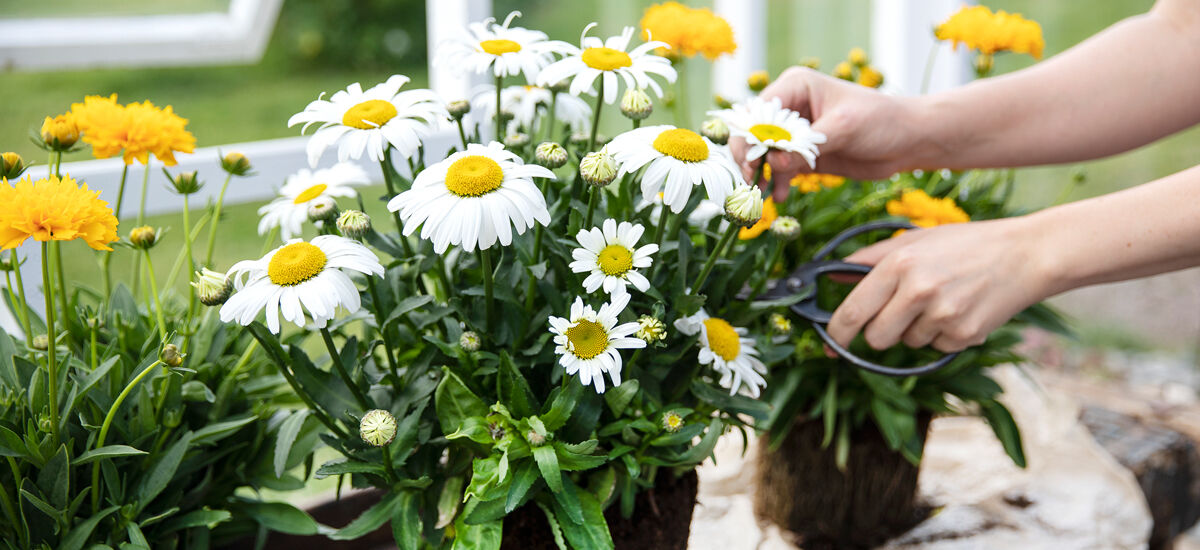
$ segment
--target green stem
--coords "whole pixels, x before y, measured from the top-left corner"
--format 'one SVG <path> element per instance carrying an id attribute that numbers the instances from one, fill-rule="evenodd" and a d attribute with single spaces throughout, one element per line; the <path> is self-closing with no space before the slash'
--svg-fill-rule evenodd
<path id="1" fill-rule="evenodd" d="M 391 153 L 392 149 L 390 147 L 385 150 L 384 158 L 380 163 L 384 178 L 384 182 L 388 192 L 389 199 L 396 196 L 396 192 L 395 185 L 392 178 L 392 166 Z M 414 255 L 412 249 L 403 233 L 403 225 L 398 211 L 392 211 L 392 215 L 403 251 L 407 258 L 410 258 Z"/>
<path id="2" fill-rule="evenodd" d="M 56 151 L 51 153 L 51 158 L 54 169 L 54 173 L 55 177 L 61 178 L 62 151 Z"/>
<path id="3" fill-rule="evenodd" d="M 217 227 L 223 207 L 223 203 L 227 188 L 232 178 L 232 173 L 228 173 L 222 187 L 215 205 L 210 227 L 204 265 L 210 268 L 212 267 L 212 258 L 214 250 Z"/>
<path id="4" fill-rule="evenodd" d="M 391 484 L 396 484 L 399 480 L 394 470 L 391 454 L 389 449 L 390 443 L 381 447 L 383 465 L 384 465 L 385 472 Z"/>
<path id="5" fill-rule="evenodd" d="M 331 431 L 340 438 L 345 439 L 349 437 L 345 431 L 341 429 L 328 413 L 317 404 L 308 394 L 299 383 L 295 377 L 285 359 L 276 360 L 276 364 L 280 372 L 285 378 L 295 393 L 318 418 Z M 266 344 L 261 341 L 257 333 L 251 331 L 253 337 L 266 348 Z"/>
<path id="6" fill-rule="evenodd" d="M 60 440 L 57 378 L 58 376 L 56 350 L 56 339 L 55 316 L 53 300 L 54 289 L 49 270 L 49 247 L 47 242 L 42 242 L 42 275 L 48 345 L 47 344 L 49 405 L 53 436 L 56 443 Z"/>
<path id="7" fill-rule="evenodd" d="M 655 231 L 654 242 L 660 251 L 661 249 L 666 227 L 668 223 L 670 215 L 669 209 L 665 204 L 661 204 L 661 210 L 658 224 Z M 651 267 L 648 278 L 652 280 L 662 262 L 662 257 L 661 253 Z"/>
<path id="8" fill-rule="evenodd" d="M 140 198 L 139 213 L 136 222 L 136 226 L 142 226 L 144 221 L 146 205 L 147 193 L 150 168 L 150 162 L 148 158 L 145 167 Z"/>
<path id="9" fill-rule="evenodd" d="M 678 127 L 686 127 L 690 126 L 688 123 L 689 114 L 687 108 L 687 89 L 686 74 L 683 70 L 684 60 L 680 59 L 678 62 L 673 64 L 677 71 L 677 76 L 675 84 L 676 91 L 675 95 L 675 99 L 673 107 L 675 119 L 675 125 Z"/>
<path id="10" fill-rule="evenodd" d="M 772 271 L 775 265 L 778 261 L 784 247 L 784 242 L 782 238 L 775 237 L 775 245 L 769 257 L 765 272 L 752 286 L 751 291 L 749 295 L 752 300 L 761 294 L 768 280 L 770 280 Z"/>
<path id="11" fill-rule="evenodd" d="M 367 410 L 371 408 L 369 402 L 358 386 L 353 380 L 343 364 L 341 356 L 334 343 L 332 337 L 327 328 L 321 328 L 320 330 L 325 344 L 330 355 L 332 363 L 338 374 L 351 391 L 359 405 L 363 410 Z"/>
<path id="12" fill-rule="evenodd" d="M 593 115 L 592 125 L 589 142 L 588 152 L 593 152 L 595 148 L 598 131 L 598 127 L 603 100 L 605 90 L 603 74 L 599 80 L 598 92 L 595 109 Z"/>
<path id="13" fill-rule="evenodd" d="M 490 250 L 478 249 L 482 271 L 485 293 L 485 326 L 489 335 L 493 335 L 492 331 L 493 313 L 493 271 Z"/>
<path id="14" fill-rule="evenodd" d="M 936 41 L 934 41 L 931 47 L 924 70 L 920 91 L 920 95 L 925 95 L 929 88 L 931 81 L 932 75 L 939 49 L 940 43 Z"/>
<path id="15" fill-rule="evenodd" d="M 641 124 L 641 120 L 639 119 L 632 119 L 632 128 L 636 130 L 640 128 Z"/>
<path id="16" fill-rule="evenodd" d="M 592 227 L 594 213 L 600 188 L 595 186 L 591 186 L 591 192 L 589 197 L 584 226 L 585 229 Z"/>
<path id="17" fill-rule="evenodd" d="M 392 345 L 392 339 L 386 333 L 384 324 L 385 320 L 381 313 L 383 305 L 377 286 L 374 281 L 372 276 L 368 275 L 366 278 L 368 288 L 374 304 L 374 314 L 377 327 L 380 333 L 380 336 L 384 343 L 387 361 L 394 383 L 398 388 L 400 384 L 398 372 L 398 367 L 394 355 L 394 351 Z"/>
<path id="18" fill-rule="evenodd" d="M 502 127 L 502 114 L 501 99 L 502 83 L 503 77 L 499 75 L 495 75 L 495 141 L 502 143 L 503 132 Z"/>
<path id="19" fill-rule="evenodd" d="M 549 110 L 549 117 L 547 125 L 546 137 L 546 141 L 555 142 L 555 127 L 557 123 L 556 116 L 557 92 L 551 91 L 552 97 Z"/>
<path id="20" fill-rule="evenodd" d="M 93 449 L 103 448 L 109 430 L 116 414 L 123 402 L 137 385 L 156 367 L 163 364 L 161 360 L 156 360 L 140 372 L 124 388 L 110 407 L 102 423 L 100 431 Z M 100 501 L 100 462 L 98 459 L 93 465 L 91 490 L 93 514 L 98 513 Z"/>
<path id="21" fill-rule="evenodd" d="M 14 481 L 14 487 L 20 487 L 23 479 L 18 465 L 14 458 L 10 456 L 6 458 L 12 472 Z M 22 522 L 15 522 L 14 527 L 18 532 L 19 537 L 23 543 L 21 548 L 29 548 L 28 539 L 29 538 L 28 527 Z"/>
<path id="22" fill-rule="evenodd" d="M 90 336 L 89 334 L 90 346 L 90 356 L 91 370 L 95 371 L 98 365 L 98 352 L 97 348 L 98 336 L 98 328 L 93 325 L 89 327 Z"/>
<path id="23" fill-rule="evenodd" d="M 280 230 L 278 225 L 270 230 L 259 254 L 261 256 L 266 254 L 270 250 L 271 250 L 278 237 L 279 232 Z"/>
<path id="24" fill-rule="evenodd" d="M 159 296 L 156 279 L 149 250 L 143 248 L 143 252 L 147 270 L 147 277 L 155 308 L 156 319 L 160 334 L 160 339 L 165 344 L 167 340 L 167 333 L 163 309 Z"/>
<path id="25" fill-rule="evenodd" d="M 64 324 L 67 324 L 67 317 L 70 313 L 71 309 L 69 305 L 67 286 L 64 273 L 61 251 L 61 241 L 53 241 L 51 248 L 54 255 L 54 262 L 58 286 L 57 290 L 59 297 L 60 306 L 62 310 Z"/>
<path id="26" fill-rule="evenodd" d="M 740 229 L 740 226 L 732 223 L 725 233 L 717 243 L 716 248 L 707 260 L 697 278 L 691 287 L 690 293 L 697 294 L 701 291 L 701 286 L 706 280 L 714 266 L 718 258 L 722 256 L 725 248 Z"/>
<path id="27" fill-rule="evenodd" d="M 105 296 L 106 300 L 112 294 L 111 275 L 111 263 L 113 254 L 110 252 L 104 256 L 102 261 L 103 265 L 102 277 L 105 290 Z M 117 199 L 114 210 L 114 217 L 119 220 L 121 212 L 125 190 L 128 170 L 128 165 L 123 165 L 118 190 Z"/>
<path id="28" fill-rule="evenodd" d="M 23 278 L 20 269 L 20 265 L 18 252 L 15 248 L 10 251 L 10 258 L 20 300 L 17 306 L 21 314 L 22 326 L 25 336 L 26 344 L 29 349 L 33 349 L 32 342 L 33 336 L 31 327 L 30 312 L 23 283 Z"/>
<path id="29" fill-rule="evenodd" d="M 187 278 L 189 282 L 193 281 L 196 272 L 192 246 L 192 228 L 190 224 L 189 207 L 189 196 L 185 194 L 182 196 L 184 208 L 182 213 L 184 229 L 185 249 L 189 269 Z M 197 305 L 196 294 L 191 288 L 185 287 L 188 288 L 188 308 L 185 316 L 184 329 L 184 338 L 182 348 L 183 353 L 187 351 L 191 332 L 191 325 Z"/>
<path id="30" fill-rule="evenodd" d="M 462 117 L 459 117 L 456 122 L 462 146 L 464 152 L 468 146 L 468 141 L 462 120 Z"/>

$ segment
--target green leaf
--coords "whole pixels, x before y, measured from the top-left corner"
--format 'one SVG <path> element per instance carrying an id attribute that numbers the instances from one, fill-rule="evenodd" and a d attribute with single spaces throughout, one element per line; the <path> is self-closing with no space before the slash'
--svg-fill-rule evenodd
<path id="1" fill-rule="evenodd" d="M 614 416 L 620 417 L 628 406 L 639 390 L 640 386 L 638 380 L 624 380 L 621 385 L 613 388 L 604 394 L 605 400 Z"/>
<path id="2" fill-rule="evenodd" d="M 307 408 L 293 412 L 282 424 L 279 429 L 274 450 L 273 463 L 276 478 L 282 477 L 286 467 L 291 449 L 309 414 Z"/>
<path id="3" fill-rule="evenodd" d="M 535 415 L 540 407 L 524 376 L 518 371 L 507 351 L 501 350 L 499 368 L 496 379 L 499 400 L 506 405 L 516 417 L 527 417 Z"/>
<path id="4" fill-rule="evenodd" d="M 530 489 L 538 478 L 538 469 L 530 462 L 526 460 L 521 462 L 515 469 L 506 499 L 504 510 L 506 514 L 510 513 L 526 501 Z"/>
<path id="5" fill-rule="evenodd" d="M 766 420 L 769 416 L 769 406 L 766 402 L 740 395 L 730 395 L 728 392 L 716 389 L 698 380 L 693 380 L 691 386 L 692 393 L 702 400 L 709 403 L 723 411 L 735 414 L 746 414 L 758 420 Z"/>
<path id="6" fill-rule="evenodd" d="M 21 380 L 17 372 L 13 361 L 13 357 L 16 353 L 16 349 L 12 337 L 5 332 L 0 327 L 0 381 L 6 386 L 14 390 L 17 390 L 23 387 Z M 12 309 L 8 311 L 16 311 Z"/>
<path id="7" fill-rule="evenodd" d="M 289 504 L 281 502 L 266 502 L 242 500 L 236 508 L 239 514 L 248 516 L 260 525 L 272 531 L 296 535 L 314 535 L 321 531 L 321 526 L 305 512 Z"/>
<path id="8" fill-rule="evenodd" d="M 88 451 L 82 454 L 73 461 L 73 465 L 78 466 L 97 460 L 108 458 L 113 458 L 125 456 L 144 455 L 149 453 L 130 446 L 124 445 L 109 445 Z"/>
<path id="9" fill-rule="evenodd" d="M 493 443 L 493 438 L 489 427 L 489 423 L 485 418 L 477 417 L 466 417 L 462 422 L 454 433 L 446 435 L 446 439 L 451 440 L 465 438 L 480 444 L 489 444 Z"/>
<path id="10" fill-rule="evenodd" d="M 168 532 L 196 527 L 204 527 L 210 530 L 214 528 L 217 524 L 228 521 L 232 518 L 232 514 L 226 510 L 213 510 L 206 508 L 190 512 L 181 516 L 178 516 L 163 524 L 160 530 Z"/>
<path id="11" fill-rule="evenodd" d="M 571 546 L 575 548 L 594 550 L 612 550 L 614 545 L 600 502 L 592 495 L 586 491 L 577 491 L 581 519 L 574 520 L 568 510 L 563 509 L 561 502 L 556 501 L 556 514 L 558 518 L 558 523 Z"/>
<path id="12" fill-rule="evenodd" d="M 463 488 L 464 478 L 460 476 L 455 476 L 447 479 L 439 495 L 437 508 L 438 514 L 435 529 L 441 529 L 452 523 L 457 513 L 459 504 L 463 501 Z"/>
<path id="13" fill-rule="evenodd" d="M 254 414 L 249 414 L 243 417 L 208 425 L 194 432 L 192 443 L 199 445 L 202 444 L 212 444 L 235 433 L 238 429 L 259 419 Z"/>
<path id="14" fill-rule="evenodd" d="M 669 446 L 679 444 L 689 443 L 695 437 L 703 433 L 705 429 L 705 425 L 700 423 L 693 423 L 684 426 L 674 433 L 666 432 L 656 437 L 650 441 L 650 445 L 655 446 Z"/>
<path id="15" fill-rule="evenodd" d="M 398 508 L 391 519 L 394 540 L 400 550 L 418 550 L 422 528 L 422 523 L 418 507 L 418 494 L 411 492 L 405 492 L 400 495 Z"/>
<path id="16" fill-rule="evenodd" d="M 72 528 L 62 540 L 58 550 L 81 550 L 90 537 L 97 524 L 111 513 L 119 508 L 119 506 L 112 506 L 102 510 L 98 513 L 92 515 Z"/>
<path id="17" fill-rule="evenodd" d="M 451 550 L 499 550 L 502 538 L 502 519 L 479 524 L 468 524 L 460 517 L 455 523 L 455 536 Z"/>
<path id="18" fill-rule="evenodd" d="M 570 550 L 567 545 L 563 535 L 562 529 L 553 511 L 541 502 L 536 502 L 537 506 L 542 510 L 546 518 L 555 542 L 556 546 L 559 550 Z"/>
<path id="19" fill-rule="evenodd" d="M 388 315 L 384 323 L 385 326 L 398 321 L 404 315 L 433 301 L 433 296 L 423 294 L 419 295 L 410 296 L 399 302 Z"/>
<path id="20" fill-rule="evenodd" d="M 994 400 L 979 402 L 983 414 L 996 436 L 1001 442 L 1006 452 L 1015 464 L 1023 469 L 1027 466 L 1023 449 L 1023 445 L 1019 429 L 1009 411 L 1002 403 Z"/>
<path id="21" fill-rule="evenodd" d="M 22 457 L 27 455 L 27 450 L 25 444 L 19 436 L 11 430 L 4 426 L 0 426 L 0 456 Z"/>
<path id="22" fill-rule="evenodd" d="M 682 465 L 698 464 L 711 455 L 717 441 L 724 430 L 724 425 L 720 419 L 714 418 L 710 423 L 707 431 L 699 443 L 678 456 L 677 462 Z"/>
<path id="23" fill-rule="evenodd" d="M 539 417 L 548 431 L 553 432 L 564 426 L 574 410 L 583 392 L 583 386 L 575 377 L 571 377 L 567 384 L 565 389 L 556 388 L 549 406 Z"/>
<path id="24" fill-rule="evenodd" d="M 557 454 L 552 446 L 533 447 L 533 455 L 543 478 L 552 492 L 557 493 L 563 491 L 562 477 L 558 461 Z"/>
<path id="25" fill-rule="evenodd" d="M 366 535 L 374 531 L 390 520 L 400 506 L 400 493 L 388 493 L 384 498 L 346 526 L 329 535 L 332 540 L 353 540 Z"/>
<path id="26" fill-rule="evenodd" d="M 50 503 L 57 509 L 65 509 L 67 505 L 70 475 L 70 463 L 67 447 L 63 443 L 52 458 L 47 461 L 38 473 L 37 484 L 43 494 L 47 496 Z"/>
<path id="27" fill-rule="evenodd" d="M 480 398 L 466 386 L 464 382 L 448 368 L 443 367 L 444 377 L 435 392 L 435 408 L 443 433 L 455 433 L 467 417 L 486 417 L 489 413 L 488 408 Z"/>
<path id="28" fill-rule="evenodd" d="M 835 440 L 835 465 L 843 474 L 847 471 L 850 443 L 849 420 L 843 417 L 838 424 L 837 434 Z"/>
<path id="29" fill-rule="evenodd" d="M 820 447 L 827 448 L 832 441 L 834 434 L 835 425 L 838 412 L 837 403 L 837 378 L 836 371 L 831 372 L 822 403 L 822 413 L 824 432 L 824 436 Z"/>
<path id="30" fill-rule="evenodd" d="M 166 451 L 160 459 L 153 464 L 147 476 L 143 478 L 137 489 L 136 496 L 138 503 L 138 511 L 144 510 L 167 486 L 171 481 L 190 445 L 193 437 L 193 432 L 187 432 Z"/>
<path id="31" fill-rule="evenodd" d="M 314 475 L 318 478 L 323 478 L 338 475 L 362 473 L 369 473 L 384 476 L 386 471 L 381 463 L 369 462 L 340 458 L 327 462 L 318 468 Z"/>

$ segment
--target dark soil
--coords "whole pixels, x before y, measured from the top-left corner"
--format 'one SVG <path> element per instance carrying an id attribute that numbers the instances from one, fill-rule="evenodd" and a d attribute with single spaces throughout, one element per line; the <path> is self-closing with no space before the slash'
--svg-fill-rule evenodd
<path id="1" fill-rule="evenodd" d="M 798 421 L 775 452 L 769 451 L 765 437 L 760 443 L 755 511 L 758 516 L 769 520 L 795 534 L 804 550 L 861 549 L 873 548 L 893 537 L 907 531 L 928 516 L 929 509 L 916 501 L 918 469 L 898 453 L 890 450 L 882 436 L 873 425 L 867 424 L 852 434 L 846 473 L 837 470 L 833 447 L 822 449 L 823 427 L 820 423 Z M 922 433 L 928 430 L 929 417 L 920 418 Z"/>
<path id="2" fill-rule="evenodd" d="M 610 507 L 605 514 L 616 550 L 684 550 L 687 546 L 691 520 L 696 501 L 698 480 L 694 470 L 674 479 L 667 471 L 662 470 L 655 488 L 638 494 L 635 501 L 634 515 L 629 519 L 622 518 L 617 506 Z M 557 548 L 544 513 L 536 505 L 528 505 L 516 510 L 505 518 L 501 550 L 552 550 Z"/>

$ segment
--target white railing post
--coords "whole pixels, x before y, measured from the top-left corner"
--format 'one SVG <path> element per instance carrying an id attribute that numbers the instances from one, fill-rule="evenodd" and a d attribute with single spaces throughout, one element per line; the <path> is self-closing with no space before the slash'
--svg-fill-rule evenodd
<path id="1" fill-rule="evenodd" d="M 766 69 L 767 18 L 766 0 L 714 0 L 714 12 L 725 19 L 732 27 L 736 48 L 734 54 L 722 56 L 715 61 L 711 75 L 713 93 L 731 100 L 737 100 L 747 95 L 746 79 L 751 72 Z"/>
<path id="2" fill-rule="evenodd" d="M 933 35 L 934 27 L 965 4 L 974 3 L 961 0 L 873 0 L 871 4 L 871 61 L 885 76 L 884 90 L 903 95 L 920 95 L 932 49 L 938 47 L 927 92 L 949 89 L 966 83 L 971 79 L 970 57 L 962 47 L 955 53 L 947 43 L 937 44 Z"/>
<path id="3" fill-rule="evenodd" d="M 492 0 L 426 0 L 427 41 L 428 51 L 428 71 L 430 88 L 447 101 L 470 98 L 471 87 L 484 82 L 481 76 L 465 74 L 459 67 L 439 66 L 438 47 L 446 40 L 461 34 L 468 23 L 481 20 L 492 15 Z"/>

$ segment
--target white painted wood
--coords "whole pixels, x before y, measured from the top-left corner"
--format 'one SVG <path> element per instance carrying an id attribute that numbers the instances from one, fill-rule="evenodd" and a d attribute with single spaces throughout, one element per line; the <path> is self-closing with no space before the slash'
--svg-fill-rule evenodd
<path id="1" fill-rule="evenodd" d="M 445 41 L 462 35 L 469 23 L 483 20 L 492 15 L 492 0 L 426 0 L 426 13 L 429 81 L 431 89 L 447 101 L 470 99 L 470 91 L 474 86 L 491 82 L 482 75 L 473 75 L 467 74 L 459 68 L 441 65 L 438 54 L 439 48 Z"/>
<path id="2" fill-rule="evenodd" d="M 255 63 L 261 58 L 275 24 L 283 0 L 230 0 L 229 12 L 217 13 L 107 17 L 81 17 L 0 19 L 0 66 L 10 70 L 32 71 L 108 67 L 144 67 L 244 63 Z"/>
<path id="3" fill-rule="evenodd" d="M 922 82 L 931 51 L 935 44 L 938 49 L 932 71 L 928 93 L 960 86 L 972 79 L 971 58 L 964 47 L 954 52 L 948 43 L 938 43 L 933 36 L 933 28 L 964 5 L 975 3 L 962 0 L 873 0 L 871 12 L 871 61 L 885 76 L 884 90 L 902 95 L 917 95 L 921 93 Z"/>
<path id="4" fill-rule="evenodd" d="M 745 82 L 751 72 L 766 69 L 767 21 L 767 9 L 766 0 L 714 0 L 714 12 L 727 20 L 733 29 L 733 34 L 737 47 L 733 54 L 719 57 L 714 63 L 712 74 L 712 93 L 731 100 L 742 99 L 750 94 Z"/>

